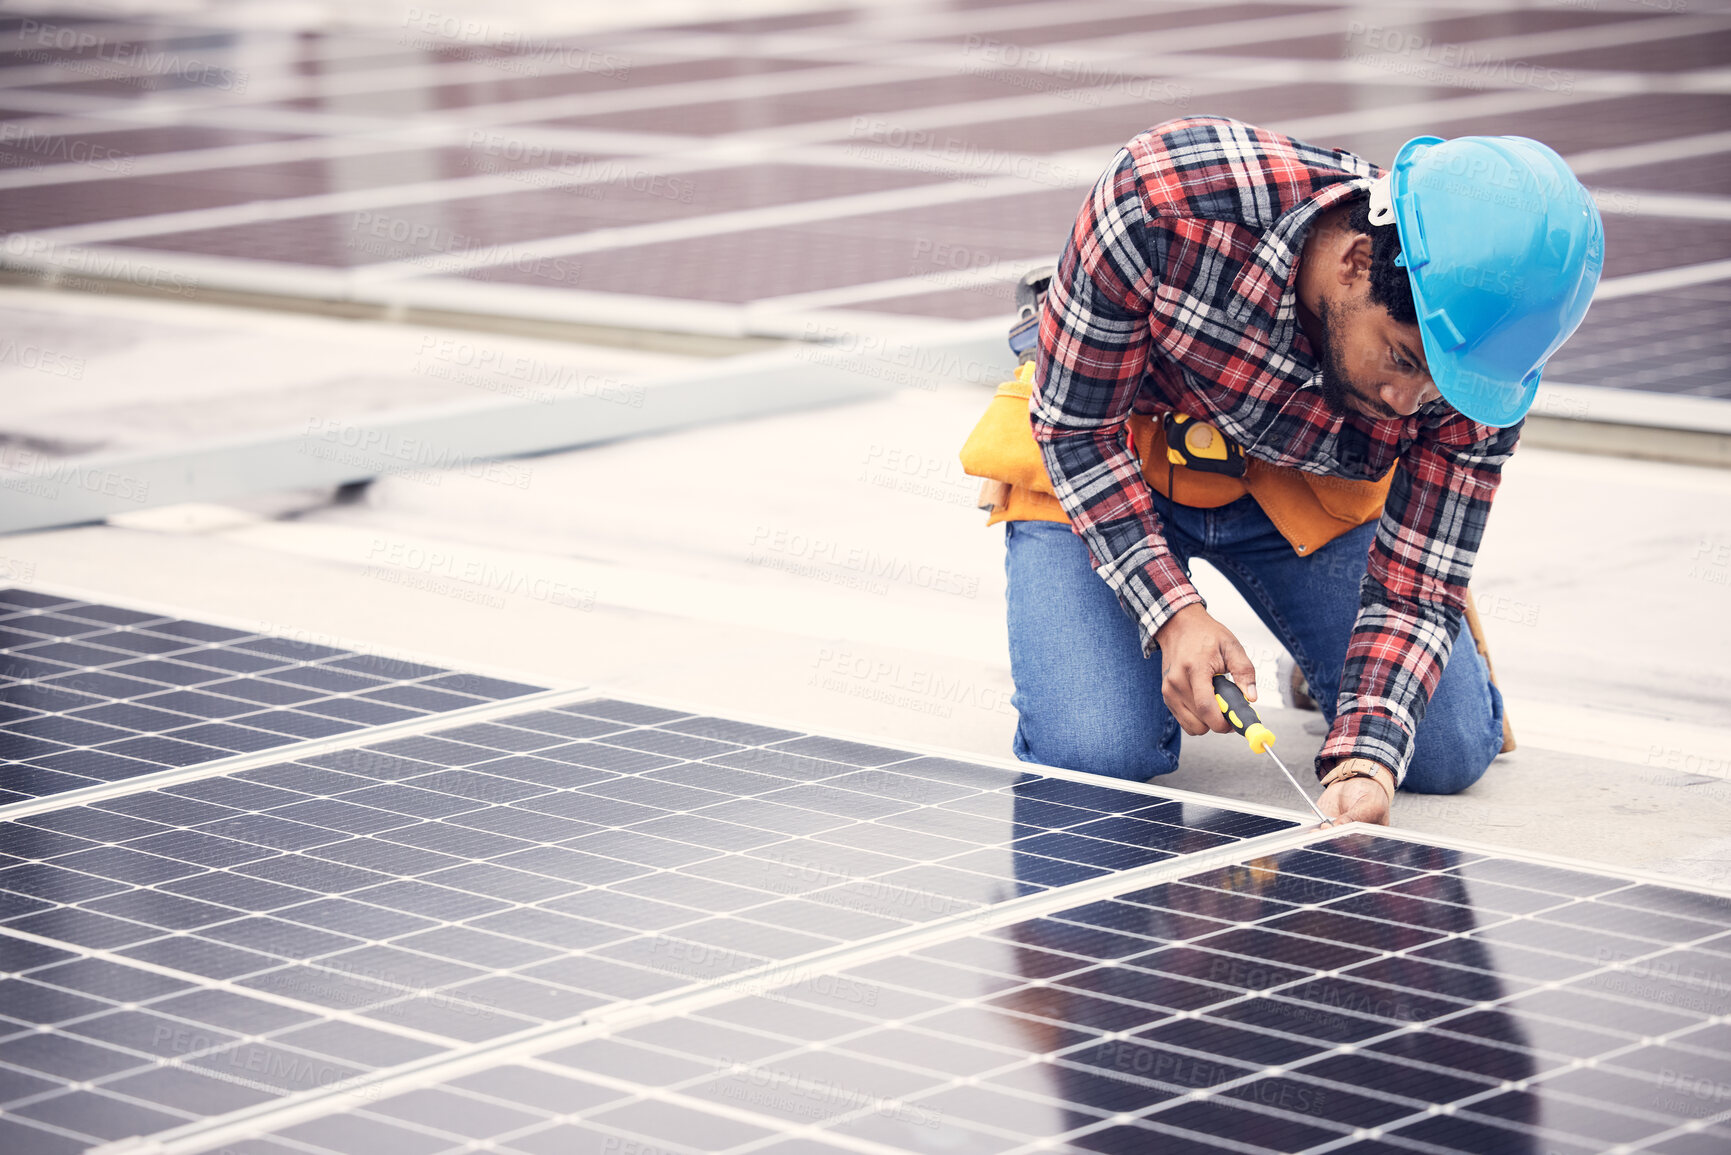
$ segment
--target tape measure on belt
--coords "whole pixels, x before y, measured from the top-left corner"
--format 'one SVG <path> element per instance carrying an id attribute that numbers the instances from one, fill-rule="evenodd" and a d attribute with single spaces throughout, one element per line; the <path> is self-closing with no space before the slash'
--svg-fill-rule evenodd
<path id="1" fill-rule="evenodd" d="M 1182 466 L 1201 472 L 1220 474 L 1232 477 L 1243 477 L 1248 463 L 1242 449 L 1227 439 L 1212 425 L 1176 411 L 1169 411 L 1161 415 L 1169 465 Z"/>

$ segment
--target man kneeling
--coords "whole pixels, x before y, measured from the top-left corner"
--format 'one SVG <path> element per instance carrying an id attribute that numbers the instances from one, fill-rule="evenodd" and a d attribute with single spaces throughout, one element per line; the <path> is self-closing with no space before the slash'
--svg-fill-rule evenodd
<path id="1" fill-rule="evenodd" d="M 1521 137 L 1414 138 L 1385 173 L 1363 159 L 1220 117 L 1193 117 L 1161 124 L 1128 142 L 1091 192 L 1042 301 L 1011 337 L 1032 355 L 963 449 L 967 471 L 997 480 L 992 523 L 1006 522 L 1010 650 L 1019 720 L 1014 752 L 1024 760 L 1139 780 L 1176 769 L 1182 735 L 1230 729 L 1214 702 L 1212 676 L 1228 672 L 1254 702 L 1254 667 L 1234 634 L 1211 616 L 1187 575 L 1191 560 L 1206 559 L 1232 582 L 1295 659 L 1331 727 L 1315 763 L 1326 814 L 1386 824 L 1395 790 L 1451 794 L 1476 782 L 1503 745 L 1502 700 L 1470 638 L 1459 645 L 1469 578 L 1494 493 L 1547 360 L 1581 322 L 1603 266 L 1603 229 L 1591 198 L 1554 151 Z"/>

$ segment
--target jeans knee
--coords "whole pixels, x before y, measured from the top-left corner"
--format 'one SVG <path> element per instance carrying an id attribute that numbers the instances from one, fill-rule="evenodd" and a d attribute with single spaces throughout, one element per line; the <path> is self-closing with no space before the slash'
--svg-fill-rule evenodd
<path id="1" fill-rule="evenodd" d="M 1470 787 L 1482 777 L 1502 747 L 1502 699 L 1495 686 L 1489 686 L 1490 719 L 1457 713 L 1426 718 L 1402 789 L 1414 793 L 1446 795 L 1458 793 Z"/>
<path id="2" fill-rule="evenodd" d="M 1018 727 L 1013 750 L 1020 760 L 1125 780 L 1142 781 L 1171 772 L 1177 768 L 1176 752 L 1168 748 L 1176 745 L 1177 725 L 1172 721 L 1172 735 L 1146 735 L 1136 728 L 1124 727 L 1112 732 L 1103 727 L 1084 726 L 1068 728 L 1057 734 L 1042 735 L 1037 741 L 1029 741 L 1023 726 Z"/>
<path id="3" fill-rule="evenodd" d="M 1421 795 L 1457 795 L 1484 776 L 1496 754 L 1503 752 L 1503 694 L 1492 683 L 1480 664 L 1478 677 L 1483 677 L 1482 692 L 1475 694 L 1453 694 L 1450 707 L 1440 709 L 1435 701 L 1418 728 L 1418 737 L 1412 747 L 1412 763 L 1400 788 Z"/>
<path id="4" fill-rule="evenodd" d="M 1402 791 L 1419 794 L 1452 795 L 1465 790 L 1481 778 L 1489 766 L 1489 759 L 1468 757 L 1457 754 L 1446 758 L 1436 757 L 1421 760 L 1415 757 L 1401 786 Z"/>

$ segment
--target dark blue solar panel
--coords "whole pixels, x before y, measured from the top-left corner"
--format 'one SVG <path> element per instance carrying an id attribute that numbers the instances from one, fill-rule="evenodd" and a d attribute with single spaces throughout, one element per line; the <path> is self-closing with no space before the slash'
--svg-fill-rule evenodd
<path id="1" fill-rule="evenodd" d="M 272 1140 L 331 1155 L 362 1128 L 391 1150 L 538 1152 L 635 1150 L 820 1152 L 850 1150 L 824 1137 L 900 1151 L 1301 1152 L 1590 1152 L 1618 1143 L 1671 1152 L 1731 1150 L 1731 1030 L 1731 899 L 1409 841 L 1351 834 L 1082 903 L 996 929 L 960 927 L 945 941 L 834 971 L 804 972 L 785 983 L 429 1085 L 276 1132 Z M 1027 792 L 1089 797 L 1053 780 Z"/>
<path id="2" fill-rule="evenodd" d="M 467 674 L 268 635 L 24 590 L 0 591 L 0 804 L 348 733 L 538 692 L 545 687 Z"/>
<path id="3" fill-rule="evenodd" d="M 712 983 L 878 935 L 955 919 L 1141 858 L 1136 839 L 1211 847 L 1291 825 L 1287 821 L 1167 800 L 1140 790 L 1089 787 L 1053 803 L 1047 777 L 613 700 L 592 699 L 132 793 L 0 824 L 0 950 L 21 950 L 15 990 L 47 1014 L 50 967 L 103 952 L 104 995 L 161 974 L 174 982 L 125 1006 L 71 1004 L 64 1024 L 11 1053 L 0 1037 L 0 1069 L 25 1079 L 6 1107 L 32 1145 L 101 1140 L 123 1120 L 157 1130 L 511 1034 L 576 1021 L 597 1008 Z M 383 1123 L 325 1122 L 321 1135 L 369 1133 Z M 475 1125 L 517 1117 L 497 1104 L 475 1110 Z"/>

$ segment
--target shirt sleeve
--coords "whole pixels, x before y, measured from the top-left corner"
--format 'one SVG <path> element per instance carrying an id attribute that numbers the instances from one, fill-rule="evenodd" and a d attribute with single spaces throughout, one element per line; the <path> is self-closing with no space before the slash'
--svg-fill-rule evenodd
<path id="1" fill-rule="evenodd" d="M 1152 243 L 1150 217 L 1131 153 L 1125 148 L 1097 183 L 1078 216 L 1045 302 L 1030 410 L 1031 424 L 1059 502 L 1088 549 L 1095 567 L 1139 628 L 1144 656 L 1154 652 L 1154 634 L 1178 609 L 1203 601 L 1167 544 L 1127 428 L 1133 402 L 1141 384 L 1151 345 L 1149 318 L 1158 276 L 1150 257 L 1162 247 Z"/>
<path id="2" fill-rule="evenodd" d="M 1484 434 L 1480 439 L 1422 440 L 1408 450 L 1396 470 L 1372 546 L 1361 591 L 1361 603 L 1345 657 L 1334 724 L 1315 761 L 1319 776 L 1348 757 L 1368 758 L 1392 769 L 1398 782 L 1403 781 L 1412 756 L 1413 737 L 1441 675 L 1463 615 L 1467 588 L 1502 468 L 1518 442 L 1520 425 L 1499 429 L 1475 425 L 1458 416 L 1447 425 Z"/>

